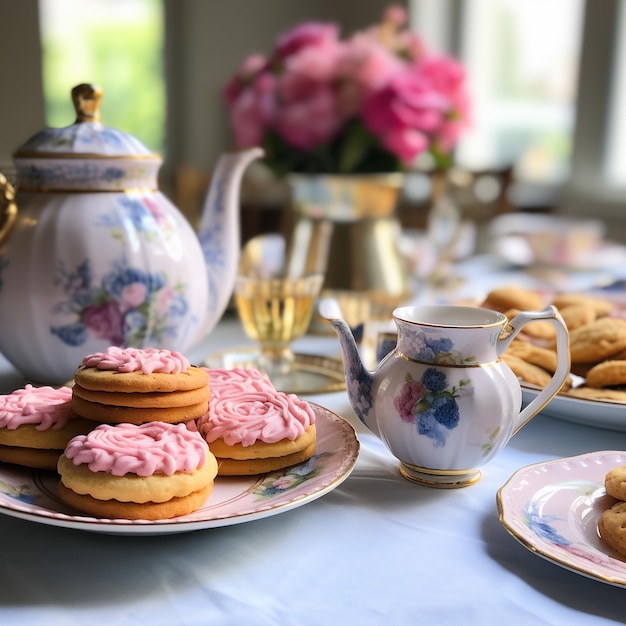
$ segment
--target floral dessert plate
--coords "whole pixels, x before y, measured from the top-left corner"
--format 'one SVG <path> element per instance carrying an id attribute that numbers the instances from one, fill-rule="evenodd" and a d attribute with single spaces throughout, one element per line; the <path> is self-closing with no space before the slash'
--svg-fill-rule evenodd
<path id="1" fill-rule="evenodd" d="M 611 506 L 616 501 L 604 491 L 604 479 L 608 470 L 616 466 L 626 465 L 626 451 L 600 451 L 577 456 L 559 459 L 527 466 L 515 472 L 497 493 L 497 504 L 501 523 L 511 535 L 532 552 L 565 568 L 591 578 L 619 586 L 626 586 L 626 558 L 619 555 L 602 540 L 597 530 L 598 520 L 603 511 Z"/>
<path id="2" fill-rule="evenodd" d="M 76 513 L 61 502 L 57 495 L 58 478 L 56 473 L 7 465 L 0 465 L 0 513 L 19 518 L 49 525 L 109 534 L 140 535 L 178 533 L 231 525 L 273 516 L 306 504 L 333 490 L 349 476 L 356 462 L 359 450 L 359 442 L 352 426 L 336 414 L 318 405 L 311 403 L 316 415 L 317 447 L 315 456 L 301 464 L 267 474 L 247 477 L 217 477 L 213 491 L 202 508 L 191 514 L 173 519 L 155 521 L 95 518 Z"/>

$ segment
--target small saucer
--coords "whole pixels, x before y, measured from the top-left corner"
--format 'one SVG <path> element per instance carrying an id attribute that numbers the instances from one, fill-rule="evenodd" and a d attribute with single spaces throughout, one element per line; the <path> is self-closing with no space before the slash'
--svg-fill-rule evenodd
<path id="1" fill-rule="evenodd" d="M 296 353 L 292 372 L 273 378 L 272 381 L 277 390 L 287 393 L 304 394 L 319 394 L 346 390 L 342 360 L 323 356 Z M 253 368 L 257 367 L 259 352 L 253 347 L 241 347 L 222 351 L 212 354 L 204 362 L 204 366 L 208 367 L 232 369 L 237 368 Z"/>

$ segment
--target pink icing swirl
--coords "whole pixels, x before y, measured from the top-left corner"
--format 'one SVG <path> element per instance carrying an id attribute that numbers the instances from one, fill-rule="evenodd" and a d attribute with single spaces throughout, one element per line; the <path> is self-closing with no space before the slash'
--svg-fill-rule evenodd
<path id="1" fill-rule="evenodd" d="M 267 375 L 256 369 L 250 368 L 235 368 L 231 369 L 219 368 L 203 368 L 209 375 L 209 384 L 212 398 L 217 399 L 222 399 L 228 397 L 235 398 L 245 396 L 245 394 L 251 391 L 263 392 L 269 390 L 274 391 L 274 387 L 270 379 Z"/>
<path id="2" fill-rule="evenodd" d="M 295 394 L 287 394 L 277 391 L 266 376 L 254 369 L 223 370 L 207 369 L 210 379 L 211 395 L 209 411 L 197 421 L 198 430 L 209 443 L 221 437 L 227 445 L 241 444 L 245 447 L 252 445 L 257 441 L 273 443 L 286 439 L 293 440 L 304 433 L 315 421 L 315 414 L 309 403 L 300 399 Z"/>
<path id="3" fill-rule="evenodd" d="M 76 465 L 86 464 L 94 472 L 101 471 L 116 476 L 122 476 L 129 473 L 141 476 L 150 476 L 158 473 L 170 476 L 176 472 L 191 473 L 205 463 L 208 447 L 206 443 L 198 433 L 191 430 L 184 424 L 172 424 L 160 422 L 152 422 L 138 425 L 124 423 L 115 425 L 101 424 L 86 435 L 79 435 L 70 440 L 66 447 L 65 454 Z"/>
<path id="4" fill-rule="evenodd" d="M 122 373 L 136 372 L 140 371 L 145 374 L 160 373 L 176 374 L 187 371 L 190 366 L 189 360 L 178 352 L 153 348 L 142 349 L 134 348 L 122 348 L 115 346 L 110 346 L 103 352 L 99 352 L 88 355 L 81 362 L 87 367 L 93 367 L 100 370 L 115 371 Z"/>
<path id="5" fill-rule="evenodd" d="M 10 394 L 0 396 L 0 427 L 13 430 L 22 425 L 27 424 L 34 425 L 36 429 L 42 431 L 50 429 L 55 430 L 63 428 L 70 419 L 75 419 L 76 415 L 71 408 L 72 390 L 66 386 L 58 389 L 49 386 L 37 387 L 27 384 L 24 388 L 16 390 Z"/>

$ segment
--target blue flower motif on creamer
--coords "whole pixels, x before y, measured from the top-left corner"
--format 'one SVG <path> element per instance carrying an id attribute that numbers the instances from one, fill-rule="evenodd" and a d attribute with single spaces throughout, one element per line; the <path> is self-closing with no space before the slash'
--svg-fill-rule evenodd
<path id="1" fill-rule="evenodd" d="M 414 329 L 410 334 L 402 337 L 400 348 L 403 353 L 410 358 L 422 362 L 427 363 L 444 365 L 448 364 L 453 365 L 467 365 L 474 364 L 478 361 L 474 355 L 463 355 L 459 350 L 455 348 L 454 343 L 449 337 L 434 336 L 430 336 L 425 332 Z"/>
<path id="2" fill-rule="evenodd" d="M 404 383 L 399 392 L 394 398 L 393 403 L 401 419 L 405 422 L 414 424 L 418 433 L 431 439 L 434 447 L 445 447 L 447 439 L 447 433 L 458 426 L 460 418 L 457 400 L 460 396 L 472 394 L 474 390 L 469 379 L 461 379 L 458 386 L 449 386 L 445 372 L 439 368 L 429 367 L 423 373 L 420 380 L 414 380 L 410 373 L 406 374 Z"/>

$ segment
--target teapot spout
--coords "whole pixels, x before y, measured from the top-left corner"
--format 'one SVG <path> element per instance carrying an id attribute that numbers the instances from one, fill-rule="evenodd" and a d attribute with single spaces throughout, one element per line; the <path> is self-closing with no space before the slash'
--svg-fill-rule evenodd
<path id="1" fill-rule="evenodd" d="M 374 414 L 373 387 L 375 375 L 369 372 L 364 365 L 355 340 L 349 325 L 342 317 L 341 310 L 337 301 L 332 298 L 322 298 L 318 306 L 319 314 L 332 325 L 338 336 L 342 353 L 342 357 L 347 390 L 350 402 L 357 416 L 363 424 L 375 434 L 380 437 L 377 421 Z"/>
<path id="2" fill-rule="evenodd" d="M 211 180 L 211 184 L 204 202 L 198 234 L 208 277 L 208 310 L 203 327 L 203 334 L 209 333 L 221 318 L 231 297 L 234 286 L 241 249 L 240 228 L 240 186 L 242 177 L 246 168 L 251 162 L 264 156 L 264 152 L 260 146 L 248 149 L 223 154 L 218 161 Z"/>

